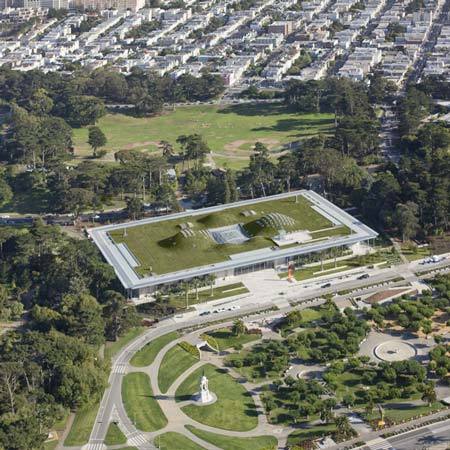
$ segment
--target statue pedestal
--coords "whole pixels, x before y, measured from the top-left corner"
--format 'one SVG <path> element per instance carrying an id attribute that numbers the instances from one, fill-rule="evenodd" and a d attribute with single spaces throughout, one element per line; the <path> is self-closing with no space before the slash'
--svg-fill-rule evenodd
<path id="1" fill-rule="evenodd" d="M 206 396 L 202 391 L 198 393 L 197 393 L 192 397 L 192 401 L 194 405 L 201 406 L 206 406 L 212 404 L 217 401 L 217 396 L 213 393 L 208 391 L 208 395 Z"/>

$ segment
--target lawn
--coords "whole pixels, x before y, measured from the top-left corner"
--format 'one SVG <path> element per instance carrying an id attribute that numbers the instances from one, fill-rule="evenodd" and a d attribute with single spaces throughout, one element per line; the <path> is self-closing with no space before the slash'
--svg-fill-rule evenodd
<path id="1" fill-rule="evenodd" d="M 180 345 L 176 345 L 168 350 L 164 356 L 161 363 L 158 374 L 158 384 L 162 393 L 166 393 L 169 388 L 186 370 L 200 360 L 180 346 Z"/>
<path id="2" fill-rule="evenodd" d="M 168 218 L 155 222 L 126 228 L 126 235 L 123 228 L 109 233 L 115 243 L 125 243 L 140 263 L 136 270 L 142 276 L 150 273 L 163 274 L 185 269 L 227 261 L 231 255 L 264 248 L 269 249 L 275 245 L 271 238 L 283 228 L 287 231 L 307 230 L 312 231 L 328 228 L 332 225 L 328 219 L 313 209 L 310 203 L 302 194 L 281 199 L 261 201 L 250 205 L 229 207 L 221 211 L 202 215 L 191 215 L 173 219 Z M 240 244 L 218 244 L 207 233 L 210 229 L 237 224 L 241 224 L 250 239 Z M 251 210 L 255 214 L 243 215 Z M 187 227 L 187 232 L 182 229 Z"/>
<path id="3" fill-rule="evenodd" d="M 213 288 L 213 295 L 211 295 L 211 288 L 203 288 L 198 291 L 198 300 L 195 290 L 188 293 L 188 301 L 186 305 L 186 296 L 184 293 L 174 296 L 167 297 L 167 305 L 178 309 L 185 309 L 191 305 L 205 302 L 227 298 L 233 296 L 245 294 L 250 291 L 243 285 L 245 284 L 239 282 Z"/>
<path id="4" fill-rule="evenodd" d="M 303 442 L 315 439 L 329 435 L 335 430 L 335 424 L 327 424 L 313 425 L 306 422 L 299 425 L 302 427 L 295 431 L 288 436 L 288 446 L 300 445 Z"/>
<path id="5" fill-rule="evenodd" d="M 163 450 L 204 450 L 204 448 L 200 446 L 185 436 L 179 433 L 175 432 L 169 432 L 161 434 L 154 439 L 154 443 L 157 448 Z"/>
<path id="6" fill-rule="evenodd" d="M 295 272 L 294 276 L 297 281 L 305 281 L 305 280 L 334 273 L 380 263 L 387 260 L 385 253 L 374 253 L 374 254 L 358 256 L 342 260 L 336 261 L 336 265 L 334 262 L 329 262 L 323 265 L 323 269 L 321 264 L 304 267 L 306 266 L 299 267 Z M 279 274 L 281 278 L 287 278 L 287 271 Z"/>
<path id="7" fill-rule="evenodd" d="M 146 373 L 138 372 L 128 374 L 123 378 L 122 385 L 122 399 L 128 416 L 139 430 L 144 431 L 156 431 L 167 425 L 167 419 L 164 415 L 157 401 L 153 395 L 149 378 Z"/>
<path id="8" fill-rule="evenodd" d="M 108 342 L 106 343 L 104 355 L 106 360 L 113 358 L 116 354 L 130 342 L 139 336 L 145 329 L 144 327 L 135 327 L 123 335 L 118 338 L 115 342 Z"/>
<path id="9" fill-rule="evenodd" d="M 409 260 L 407 261 L 414 261 L 425 258 L 431 256 L 431 250 L 429 247 L 425 247 L 412 249 L 405 246 L 406 247 L 402 247 L 401 251 L 404 256 Z"/>
<path id="10" fill-rule="evenodd" d="M 119 428 L 117 424 L 113 422 L 111 422 L 108 429 L 105 439 L 104 443 L 107 445 L 115 445 L 126 444 L 127 440 L 126 436 L 125 436 Z"/>
<path id="11" fill-rule="evenodd" d="M 90 435 L 95 422 L 99 406 L 99 402 L 95 404 L 80 410 L 76 414 L 72 426 L 64 442 L 64 446 L 81 446 L 87 443 L 89 440 Z"/>
<path id="12" fill-rule="evenodd" d="M 224 450 L 276 450 L 278 442 L 276 438 L 272 436 L 262 436 L 245 438 L 231 437 L 217 434 L 197 429 L 194 427 L 187 425 L 186 428 L 201 439 Z"/>
<path id="13" fill-rule="evenodd" d="M 206 334 L 214 338 L 217 344 L 219 350 L 223 350 L 234 347 L 237 345 L 243 345 L 260 339 L 262 335 L 258 334 L 250 334 L 246 333 L 239 336 L 233 334 L 230 328 L 224 328 L 216 330 L 206 333 Z"/>
<path id="14" fill-rule="evenodd" d="M 156 338 L 147 344 L 133 356 L 130 362 L 132 366 L 139 367 L 144 367 L 149 365 L 153 362 L 155 358 L 162 348 L 172 341 L 178 338 L 178 332 L 172 332 Z"/>
<path id="15" fill-rule="evenodd" d="M 407 420 L 410 420 L 421 415 L 426 415 L 440 410 L 444 408 L 443 404 L 439 402 L 435 402 L 430 406 L 424 403 L 418 405 L 413 403 L 398 401 L 395 401 L 383 404 L 384 414 L 384 419 L 396 423 Z M 361 413 L 365 416 L 366 420 L 379 420 L 380 414 L 376 408 L 369 414 Z"/>
<path id="16" fill-rule="evenodd" d="M 213 153 L 214 162 L 222 167 L 226 162 L 229 167 L 240 168 L 247 164 L 252 145 L 258 141 L 265 143 L 272 150 L 284 144 L 313 136 L 319 133 L 330 133 L 334 127 L 333 114 L 301 114 L 290 112 L 281 104 L 266 104 L 262 105 L 239 105 L 224 107 L 213 105 L 185 106 L 159 116 L 147 118 L 137 118 L 120 114 L 109 114 L 99 120 L 98 125 L 105 134 L 108 140 L 105 148 L 109 153 L 124 149 L 136 149 L 154 152 L 158 150 L 159 141 L 165 140 L 173 144 L 175 148 L 179 148 L 176 140 L 178 136 L 197 133 L 203 136 Z M 88 128 L 74 129 L 74 139 L 75 155 L 84 157 L 91 155 L 92 151 L 87 143 Z"/>
<path id="17" fill-rule="evenodd" d="M 189 376 L 184 381 L 177 390 L 176 395 L 177 401 L 189 400 L 198 390 L 198 386 L 199 380 L 203 373 L 208 377 L 210 391 L 214 393 L 217 397 L 217 401 L 213 404 L 204 406 L 188 405 L 182 408 L 185 413 L 193 419 L 203 424 L 222 429 L 238 431 L 247 431 L 256 427 L 258 422 L 257 417 L 257 412 L 252 398 L 245 388 L 223 370 L 216 367 L 210 364 L 206 364 L 195 371 Z"/>

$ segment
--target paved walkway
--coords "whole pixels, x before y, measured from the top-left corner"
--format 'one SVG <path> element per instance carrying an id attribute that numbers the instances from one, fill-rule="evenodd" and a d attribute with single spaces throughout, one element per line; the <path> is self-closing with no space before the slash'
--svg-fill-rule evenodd
<path id="1" fill-rule="evenodd" d="M 128 417 L 121 401 L 116 407 L 114 415 L 122 432 L 128 437 L 127 445 L 134 445 L 141 449 L 145 448 L 146 442 L 152 441 L 157 444 L 158 435 L 168 432 L 176 432 L 184 435 L 204 448 L 210 450 L 221 450 L 199 438 L 186 429 L 186 425 L 190 425 L 198 429 L 225 436 L 245 438 L 266 435 L 278 437 L 280 450 L 285 447 L 287 436 L 295 429 L 290 427 L 282 427 L 269 424 L 259 395 L 261 386 L 269 382 L 255 383 L 247 381 L 240 383 L 251 395 L 258 413 L 258 424 L 254 429 L 247 431 L 236 431 L 220 429 L 197 422 L 182 412 L 182 408 L 192 401 L 176 402 L 175 393 L 184 380 L 204 364 L 212 364 L 227 371 L 229 375 L 236 379 L 243 377 L 231 368 L 225 366 L 223 356 L 210 352 L 201 352 L 201 360 L 194 364 L 176 379 L 165 394 L 161 392 L 158 383 L 158 374 L 161 363 L 166 353 L 180 342 L 197 338 L 207 331 L 230 326 L 232 321 L 205 327 L 173 340 L 160 350 L 150 366 L 139 368 L 127 364 L 125 373 L 144 372 L 149 376 L 153 393 L 169 422 L 164 428 L 154 432 L 142 432 L 137 429 Z M 248 347 L 260 341 L 255 341 L 245 345 Z"/>

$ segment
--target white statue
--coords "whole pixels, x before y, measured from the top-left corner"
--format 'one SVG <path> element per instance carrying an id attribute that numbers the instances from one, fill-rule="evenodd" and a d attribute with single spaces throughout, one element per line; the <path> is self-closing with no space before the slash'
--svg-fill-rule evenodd
<path id="1" fill-rule="evenodd" d="M 200 384 L 199 388 L 200 394 L 200 402 L 203 403 L 208 403 L 212 401 L 213 399 L 209 391 L 208 385 L 208 381 L 207 377 L 203 374 L 200 380 Z"/>

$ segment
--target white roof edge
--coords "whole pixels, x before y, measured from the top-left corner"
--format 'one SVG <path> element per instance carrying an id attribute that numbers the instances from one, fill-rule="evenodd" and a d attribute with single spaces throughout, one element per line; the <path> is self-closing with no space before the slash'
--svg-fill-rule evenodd
<path id="1" fill-rule="evenodd" d="M 280 258 L 315 252 L 342 245 L 350 245 L 377 237 L 378 233 L 315 192 L 306 190 L 301 190 L 250 200 L 239 201 L 234 203 L 150 218 L 125 223 L 109 225 L 87 229 L 88 233 L 107 261 L 114 269 L 123 286 L 127 289 L 136 289 L 161 284 L 168 283 L 229 269 L 260 263 Z M 257 204 L 261 202 L 291 197 L 297 195 L 302 195 L 320 209 L 324 209 L 327 213 L 337 217 L 340 222 L 352 229 L 352 234 L 329 239 L 324 241 L 282 249 L 273 250 L 269 247 L 264 254 L 250 255 L 246 258 L 230 260 L 204 266 L 200 266 L 175 272 L 143 278 L 139 278 L 136 273 L 119 251 L 108 235 L 109 231 L 168 220 L 204 214 L 210 212 L 216 212 L 235 207 Z"/>

